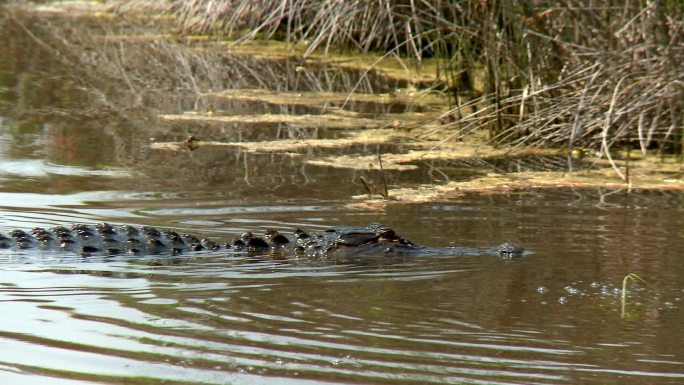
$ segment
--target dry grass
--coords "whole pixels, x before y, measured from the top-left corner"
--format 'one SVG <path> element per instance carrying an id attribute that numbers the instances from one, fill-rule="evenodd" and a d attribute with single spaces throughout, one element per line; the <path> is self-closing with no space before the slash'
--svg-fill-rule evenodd
<path id="1" fill-rule="evenodd" d="M 255 0 L 251 1 L 233 0 L 206 1 L 202 0 L 170 0 L 166 1 L 130 0 L 123 3 L 122 10 L 142 8 L 160 13 L 170 13 L 179 17 L 181 30 L 193 33 L 224 33 L 238 39 L 277 38 L 308 46 L 305 56 L 320 48 L 327 52 L 332 47 L 349 47 L 356 51 L 367 52 L 371 50 L 385 51 L 399 47 L 402 52 L 419 58 L 435 52 L 435 39 L 439 34 L 434 25 L 449 19 L 444 13 L 451 8 L 451 2 L 434 1 L 360 0 L 322 0 L 316 1 L 294 0 Z"/>
<path id="2" fill-rule="evenodd" d="M 494 76 L 489 78 L 489 92 L 448 114 L 454 121 L 450 126 L 465 132 L 485 126 L 489 128 L 494 140 L 531 145 L 558 145 L 594 147 L 609 156 L 609 148 L 616 143 L 632 142 L 638 144 L 642 151 L 654 146 L 669 147 L 681 153 L 682 131 L 684 127 L 684 72 L 680 69 L 684 60 L 684 5 L 677 3 L 637 1 L 617 7 L 590 8 L 573 1 L 564 1 L 560 7 L 536 7 L 531 18 L 525 19 L 526 27 L 516 42 L 512 35 L 504 44 L 526 48 L 527 60 L 520 60 L 517 68 L 499 68 L 495 72 L 512 75 L 507 84 Z M 510 59 L 517 56 L 508 52 L 503 58 Z"/>
<path id="3" fill-rule="evenodd" d="M 131 0 L 122 3 L 121 10 L 145 8 L 178 16 L 181 31 L 225 33 L 240 39 L 278 38 L 308 47 L 305 56 L 317 49 L 325 51 L 332 47 L 344 47 L 363 52 L 372 50 L 418 58 L 437 56 L 442 58 L 441 74 L 448 91 L 452 93 L 455 107 L 439 119 L 441 127 L 420 134 L 427 136 L 439 135 L 446 141 L 487 129 L 491 142 L 527 146 L 591 147 L 610 160 L 615 147 L 633 147 L 645 153 L 649 149 L 683 155 L 684 140 L 684 3 L 678 0 L 636 0 L 625 2 L 563 0 L 557 3 L 538 0 L 514 0 L 506 2 L 398 0 L 354 1 L 332 0 L 264 0 L 248 1 L 226 0 L 169 0 L 165 1 Z M 162 39 L 135 46 L 110 41 L 106 44 L 68 29 L 47 30 L 47 35 L 38 38 L 46 49 L 73 65 L 91 69 L 91 73 L 125 80 L 129 97 L 142 101 L 160 96 L 160 90 L 179 89 L 196 93 L 200 105 L 202 91 L 281 84 L 284 90 L 310 89 L 333 92 L 332 86 L 320 84 L 322 77 L 299 72 L 302 68 L 294 64 L 282 64 L 291 67 L 265 66 L 260 62 L 236 61 L 209 49 L 202 53 Z M 346 90 L 373 92 L 369 82 L 350 77 L 341 82 Z M 108 30 L 103 34 L 133 36 L 132 30 Z M 619 176 L 627 177 L 620 168 L 614 167 Z M 478 79 L 484 79 L 482 87 L 474 87 Z"/>
<path id="4" fill-rule="evenodd" d="M 564 0 L 557 2 L 534 0 L 515 0 L 506 2 L 397 0 L 357 1 L 329 0 L 306 1 L 302 0 L 217 1 L 179 0 L 158 1 L 132 0 L 125 4 L 176 14 L 183 31 L 225 33 L 241 39 L 276 38 L 307 46 L 306 55 L 318 48 L 327 52 L 330 47 L 346 47 L 363 52 L 374 50 L 419 58 L 437 56 L 443 59 L 441 74 L 454 96 L 455 108 L 441 119 L 450 121 L 440 132 L 447 140 L 487 127 L 492 141 L 537 146 L 593 147 L 609 158 L 611 146 L 626 143 L 644 150 L 655 147 L 681 154 L 684 135 L 684 48 L 684 3 L 677 0 L 638 0 L 625 2 Z M 472 88 L 480 77 L 485 79 L 481 94 L 471 100 Z"/>

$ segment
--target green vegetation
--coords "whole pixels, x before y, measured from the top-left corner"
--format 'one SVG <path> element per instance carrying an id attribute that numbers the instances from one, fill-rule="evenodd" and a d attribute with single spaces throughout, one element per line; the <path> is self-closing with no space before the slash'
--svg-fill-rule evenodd
<path id="1" fill-rule="evenodd" d="M 182 32 L 222 34 L 241 41 L 256 39 L 278 39 L 287 41 L 302 49 L 305 58 L 316 51 L 347 50 L 364 53 L 371 51 L 422 61 L 428 58 L 439 58 L 440 87 L 453 95 L 454 108 L 442 118 L 442 136 L 457 138 L 486 127 L 492 141 L 519 145 L 593 148 L 612 162 L 618 175 L 626 178 L 612 160 L 611 151 L 616 145 L 638 148 L 645 154 L 650 149 L 682 155 L 684 140 L 684 46 L 684 2 L 673 0 L 600 1 L 591 3 L 568 0 L 553 2 L 534 0 L 514 0 L 505 2 L 388 0 L 366 1 L 318 0 L 203 1 L 199 0 L 172 0 L 162 1 L 130 0 L 121 9 L 144 6 L 157 12 L 176 15 Z"/>
<path id="2" fill-rule="evenodd" d="M 646 281 L 638 275 L 634 273 L 630 273 L 624 277 L 623 281 L 621 299 L 621 317 L 624 319 L 626 316 L 626 305 L 627 285 L 628 281 L 640 282 L 650 287 L 652 286 Z"/>

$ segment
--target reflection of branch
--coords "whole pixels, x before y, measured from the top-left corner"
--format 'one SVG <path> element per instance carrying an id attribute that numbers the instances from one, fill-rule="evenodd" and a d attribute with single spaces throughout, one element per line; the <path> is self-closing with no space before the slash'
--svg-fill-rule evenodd
<path id="1" fill-rule="evenodd" d="M 17 25 L 37 44 L 43 49 L 52 54 L 52 56 L 66 65 L 71 66 L 74 64 L 69 60 L 55 48 L 41 39 L 39 38 L 28 29 L 25 24 L 21 22 L 18 18 L 11 14 L 11 20 Z"/>
<path id="2" fill-rule="evenodd" d="M 119 48 L 120 54 L 118 55 L 114 52 L 113 56 L 120 73 L 127 85 L 132 94 L 135 96 L 135 101 L 137 105 L 142 101 L 140 94 L 136 90 L 134 86 L 129 78 L 123 65 L 124 51 L 124 47 L 123 42 L 119 42 Z"/>

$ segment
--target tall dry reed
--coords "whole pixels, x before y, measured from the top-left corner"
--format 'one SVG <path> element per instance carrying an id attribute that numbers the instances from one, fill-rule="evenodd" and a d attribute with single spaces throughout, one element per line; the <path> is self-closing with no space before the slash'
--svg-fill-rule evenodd
<path id="1" fill-rule="evenodd" d="M 420 59 L 429 56 L 441 57 L 444 83 L 453 95 L 457 106 L 444 117 L 452 121 L 445 126 L 444 136 L 462 135 L 486 127 L 493 141 L 507 141 L 517 145 L 590 146 L 609 156 L 611 147 L 618 143 L 637 146 L 643 151 L 655 147 L 674 151 L 681 155 L 684 127 L 684 2 L 677 0 L 602 0 L 590 2 L 575 0 L 548 1 L 538 0 L 484 1 L 426 0 L 248 0 L 169 0 L 165 1 L 130 0 L 126 4 L 178 15 L 182 31 L 227 33 L 238 39 L 277 38 L 308 46 L 306 55 L 317 49 L 339 47 L 367 51 L 393 52 Z M 484 89 L 475 95 L 470 88 L 478 77 L 484 80 Z"/>

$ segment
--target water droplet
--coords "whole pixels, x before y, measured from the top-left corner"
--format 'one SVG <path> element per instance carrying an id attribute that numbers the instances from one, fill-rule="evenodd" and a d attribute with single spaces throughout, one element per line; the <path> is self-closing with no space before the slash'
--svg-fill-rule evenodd
<path id="1" fill-rule="evenodd" d="M 558 302 L 562 305 L 567 303 L 567 297 L 563 296 L 562 296 L 560 298 L 559 296 Z"/>
<path id="2" fill-rule="evenodd" d="M 544 294 L 548 292 L 550 290 L 546 287 L 544 286 L 540 286 L 537 288 L 537 292 L 541 294 Z"/>
<path id="3" fill-rule="evenodd" d="M 594 281 L 589 285 L 593 288 L 597 288 L 600 287 L 600 283 L 599 283 L 595 281 Z"/>

